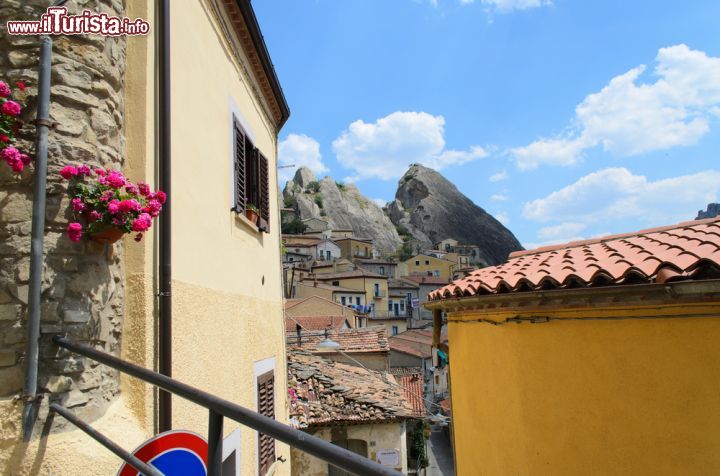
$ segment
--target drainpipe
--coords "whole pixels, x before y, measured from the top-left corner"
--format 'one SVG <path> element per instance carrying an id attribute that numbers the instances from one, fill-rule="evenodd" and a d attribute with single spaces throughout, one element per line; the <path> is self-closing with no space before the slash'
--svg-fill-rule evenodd
<path id="1" fill-rule="evenodd" d="M 37 132 L 36 141 L 36 155 L 33 194 L 30 277 L 28 304 L 27 341 L 25 359 L 25 369 L 23 423 L 23 436 L 25 443 L 30 440 L 38 408 L 39 398 L 37 394 L 41 304 L 41 293 L 46 200 L 48 145 L 48 136 L 51 123 L 49 116 L 52 45 L 52 39 L 48 36 L 41 36 L 41 41 L 38 80 L 38 108 L 35 123 Z"/>
<path id="2" fill-rule="evenodd" d="M 159 0 L 157 5 L 159 22 L 157 46 L 158 70 L 158 91 L 159 179 L 160 189 L 166 193 L 168 198 L 163 208 L 159 226 L 159 323 L 158 327 L 159 337 L 159 373 L 172 377 L 172 302 L 171 289 L 172 285 L 171 250 L 171 206 L 172 202 L 171 183 L 171 121 L 170 80 L 170 23 L 169 0 Z M 170 392 L 159 390 L 159 414 L 158 423 L 160 432 L 169 431 L 172 427 L 172 401 Z"/>

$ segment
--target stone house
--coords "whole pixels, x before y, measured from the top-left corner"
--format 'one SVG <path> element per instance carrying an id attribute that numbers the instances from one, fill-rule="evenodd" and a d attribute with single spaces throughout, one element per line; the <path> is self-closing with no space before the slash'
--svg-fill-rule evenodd
<path id="1" fill-rule="evenodd" d="M 512 253 L 506 263 L 479 270 L 432 293 L 428 307 L 434 311 L 437 334 L 442 324 L 440 313 L 446 313 L 450 348 L 451 400 L 457 474 L 582 474 L 590 471 L 597 474 L 719 474 L 720 462 L 716 448 L 720 445 L 718 383 L 720 324 L 720 217 Z"/>
<path id="2" fill-rule="evenodd" d="M 43 276 L 39 390 L 44 394 L 32 441 L 27 445 L 19 443 L 22 406 L 12 402 L 21 392 L 25 348 L 33 168 L 16 177 L 0 166 L 0 256 L 0 418 L 4 428 L 0 438 L 0 474 L 88 474 L 88 448 L 92 448 L 92 473 L 115 474 L 121 461 L 60 417 L 48 418 L 48 402 L 58 402 L 129 451 L 163 428 L 162 409 L 172 420 L 172 426 L 207 434 L 207 409 L 173 397 L 171 410 L 152 387 L 89 360 L 60 350 L 49 339 L 58 333 L 150 369 L 159 370 L 159 302 L 172 307 L 171 367 L 172 377 L 256 411 L 261 403 L 281 422 L 287 422 L 286 374 L 277 181 L 277 139 L 289 112 L 249 0 L 226 1 L 192 0 L 172 3 L 169 30 L 171 127 L 162 128 L 158 96 L 167 89 L 155 85 L 158 61 L 156 2 L 83 0 L 66 4 L 71 15 L 85 8 L 115 16 L 146 19 L 152 26 L 149 36 L 111 37 L 73 35 L 55 37 L 50 114 L 57 125 L 49 134 L 49 164 Z M 172 159 L 171 192 L 160 222 L 172 214 L 172 292 L 159 298 L 159 237 L 149 232 L 140 244 L 128 237 L 112 245 L 69 241 L 63 232 L 72 218 L 65 186 L 58 173 L 64 165 L 80 163 L 122 171 L 132 182 L 145 181 L 157 190 L 161 165 L 168 154 Z M 273 442 L 258 451 L 258 433 L 226 419 L 227 451 L 236 457 L 232 474 L 290 474 L 289 446 Z M 38 37 L 0 35 L 0 78 L 10 82 L 25 80 L 29 85 L 28 120 L 32 118 L 37 81 Z M 1 2 L 0 19 L 33 20 L 45 11 L 48 2 Z M 278 390 L 259 403 L 257 398 L 260 379 L 273 379 Z M 245 218 L 240 212 L 251 201 L 261 209 L 259 227 Z M 257 167 L 258 179 L 241 194 L 238 182 L 251 167 Z M 33 128 L 29 126 L 22 132 L 20 147 L 32 152 Z M 156 153 L 160 140 L 156 132 L 171 135 L 169 154 Z"/>
<path id="3" fill-rule="evenodd" d="M 388 316 L 387 306 L 388 300 L 388 277 L 360 269 L 355 270 L 335 273 L 327 273 L 315 274 L 312 279 L 325 284 L 363 292 L 365 300 L 365 306 L 370 308 L 369 315 L 376 317 L 384 317 Z"/>
<path id="4" fill-rule="evenodd" d="M 329 222 L 320 218 L 314 217 L 305 219 L 301 222 L 307 226 L 306 233 L 311 232 L 324 232 L 330 229 Z"/>
<path id="5" fill-rule="evenodd" d="M 424 307 L 424 303 L 428 302 L 428 297 L 430 293 L 448 284 L 448 279 L 430 276 L 413 275 L 404 277 L 401 279 L 418 284 L 418 294 L 420 302 L 420 306 L 416 316 L 414 316 L 411 327 L 422 327 L 426 325 L 429 325 L 432 318 L 432 312 Z"/>
<path id="6" fill-rule="evenodd" d="M 333 241 L 341 247 L 341 257 L 353 261 L 357 258 L 369 259 L 374 257 L 373 250 L 373 239 L 359 238 L 353 236 L 347 237 L 337 237 L 333 236 Z"/>
<path id="7" fill-rule="evenodd" d="M 447 365 L 447 356 L 444 352 L 432 347 L 432 330 L 426 329 L 411 329 L 405 332 L 389 337 L 390 353 L 390 370 L 402 368 L 421 368 L 424 378 L 426 400 L 436 402 L 449 396 L 449 369 Z M 442 342 L 447 342 L 447 335 L 442 335 Z"/>
<path id="8" fill-rule="evenodd" d="M 406 422 L 416 416 L 416 410 L 406 396 L 404 388 L 391 374 L 333 361 L 318 356 L 305 353 L 290 351 L 288 355 L 288 387 L 291 421 L 296 427 L 403 473 L 407 475 L 407 435 Z M 340 475 L 344 473 L 318 459 L 293 449 L 291 453 L 292 474 L 306 476 Z"/>
<path id="9" fill-rule="evenodd" d="M 387 276 L 394 279 L 397 275 L 397 262 L 380 259 L 356 259 L 354 262 L 357 267 L 378 274 Z"/>

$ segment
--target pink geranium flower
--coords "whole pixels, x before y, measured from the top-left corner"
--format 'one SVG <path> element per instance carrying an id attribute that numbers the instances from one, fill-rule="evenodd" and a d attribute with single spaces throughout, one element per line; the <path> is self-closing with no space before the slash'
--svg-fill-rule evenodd
<path id="1" fill-rule="evenodd" d="M 119 211 L 122 213 L 128 213 L 132 211 L 137 211 L 141 210 L 142 206 L 137 200 L 133 199 L 129 199 L 123 200 L 119 203 Z"/>
<path id="2" fill-rule="evenodd" d="M 9 97 L 12 93 L 11 89 L 7 83 L 3 81 L 0 81 L 0 97 L 5 98 Z"/>
<path id="3" fill-rule="evenodd" d="M 75 198 L 71 200 L 71 205 L 74 211 L 79 212 L 85 211 L 86 207 L 84 203 L 83 203 L 82 199 L 78 198 Z"/>
<path id="4" fill-rule="evenodd" d="M 113 188 L 118 189 L 122 187 L 126 184 L 126 180 L 122 173 L 115 171 L 110 171 L 105 178 L 106 182 L 109 186 Z"/>
<path id="5" fill-rule="evenodd" d="M 31 157 L 29 155 L 22 153 L 19 156 L 19 157 L 21 161 L 24 165 L 29 165 L 31 161 Z"/>
<path id="6" fill-rule="evenodd" d="M 3 113 L 7 115 L 15 117 L 19 116 L 22 110 L 21 106 L 16 101 L 9 100 L 3 103 L 1 108 Z"/>
<path id="7" fill-rule="evenodd" d="M 83 164 L 77 167 L 78 175 L 83 176 L 89 176 L 91 175 L 91 171 L 89 167 L 88 166 Z"/>
<path id="8" fill-rule="evenodd" d="M 92 210 L 90 213 L 90 217 L 93 221 L 97 221 L 102 219 L 102 214 L 99 212 L 95 210 Z"/>
<path id="9" fill-rule="evenodd" d="M 120 201 L 116 199 L 112 199 L 108 204 L 108 209 L 109 213 L 114 215 L 118 213 L 119 211 L 119 207 Z"/>
<path id="10" fill-rule="evenodd" d="M 94 171 L 96 175 L 97 175 L 100 177 L 104 177 L 106 176 L 106 172 L 105 170 L 100 168 L 96 168 Z"/>
<path id="11" fill-rule="evenodd" d="M 82 236 L 82 230 L 83 228 L 81 224 L 77 222 L 71 222 L 67 228 L 67 234 L 69 239 L 74 242 L 79 242 Z"/>
<path id="12" fill-rule="evenodd" d="M 143 208 L 143 212 L 148 213 L 152 217 L 157 217 L 162 209 L 162 204 L 157 200 L 153 199 L 148 201 L 147 205 Z"/>
<path id="13" fill-rule="evenodd" d="M 166 203 L 167 197 L 166 193 L 162 191 L 159 191 L 155 193 L 153 198 L 155 198 L 162 204 Z"/>
<path id="14" fill-rule="evenodd" d="M 146 213 L 142 213 L 131 225 L 132 230 L 136 232 L 143 232 L 147 231 L 150 227 L 152 223 L 152 219 L 150 215 Z"/>
<path id="15" fill-rule="evenodd" d="M 22 91 L 25 91 L 26 87 L 25 83 L 23 81 L 20 81 L 16 82 L 17 87 Z"/>
<path id="16" fill-rule="evenodd" d="M 151 194 L 151 190 L 148 184 L 147 184 L 143 182 L 140 182 L 137 184 L 139 192 L 142 196 L 148 196 Z"/>
<path id="17" fill-rule="evenodd" d="M 70 180 L 78 175 L 78 171 L 76 167 L 68 165 L 68 166 L 63 167 L 63 169 L 61 169 L 60 174 L 64 179 L 69 180 Z"/>
<path id="18" fill-rule="evenodd" d="M 6 143 L 10 141 L 10 137 L 4 134 L 0 134 L 0 141 L 4 142 Z"/>

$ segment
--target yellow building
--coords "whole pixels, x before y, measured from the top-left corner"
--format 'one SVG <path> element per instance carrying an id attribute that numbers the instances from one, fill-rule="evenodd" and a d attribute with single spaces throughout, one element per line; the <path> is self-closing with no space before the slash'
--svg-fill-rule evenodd
<path id="1" fill-rule="evenodd" d="M 341 248 L 341 257 L 349 260 L 353 260 L 357 258 L 373 258 L 373 241 L 370 239 L 366 239 L 351 237 L 333 237 L 333 241 Z"/>
<path id="2" fill-rule="evenodd" d="M 259 411 L 287 424 L 288 416 L 277 180 L 277 136 L 289 113 L 249 0 L 226 2 L 195 0 L 170 2 L 169 24 L 170 86 L 171 125 L 165 128 L 157 122 L 161 110 L 155 105 L 163 86 L 155 81 L 158 69 L 156 1 L 136 0 L 112 3 L 118 15 L 149 20 L 151 35 L 101 41 L 117 45 L 111 52 L 99 54 L 112 58 L 124 90 L 118 91 L 78 75 L 76 97 L 95 95 L 115 100 L 115 121 L 124 116 L 124 173 L 130 180 L 148 182 L 155 190 L 160 159 L 156 151 L 162 133 L 171 134 L 172 188 L 166 208 L 172 212 L 171 294 L 164 293 L 160 300 L 171 296 L 172 320 L 172 377 L 252 410 Z M 109 256 L 111 265 L 121 261 L 123 272 L 115 280 L 99 267 L 92 278 L 98 280 L 92 293 L 125 291 L 122 306 L 91 309 L 93 319 L 82 326 L 94 346 L 116 337 L 120 342 L 113 353 L 142 367 L 158 370 L 158 297 L 159 239 L 150 231 L 139 244 L 130 236 L 110 247 L 93 248 L 99 261 Z M 75 365 L 76 373 L 58 380 L 51 372 L 40 377 L 48 399 L 60 401 L 74 413 L 92 415 L 92 425 L 128 451 L 162 429 L 157 390 L 137 380 L 105 370 L 98 386 L 83 381 L 83 371 L 96 367 L 91 361 L 59 353 L 55 369 Z M 45 420 L 48 411 L 42 410 L 33 442 L 27 446 L 17 443 L 20 421 L 16 404 L 2 399 L 0 408 L 3 430 L 0 436 L 0 474 L 115 475 L 122 461 L 58 416 Z M 224 419 L 225 452 L 234 453 L 236 475 L 290 474 L 290 451 L 287 445 L 273 441 L 259 449 L 258 433 L 231 420 Z M 172 427 L 207 435 L 209 410 L 174 396 L 171 411 Z M 73 37 L 57 38 L 57 45 L 75 44 L 71 53 L 98 64 L 102 59 L 92 58 L 95 43 Z M 79 124 L 83 137 L 75 140 L 79 151 L 85 151 L 82 139 L 102 137 L 95 114 L 91 122 Z M 261 210 L 258 224 L 251 223 L 242 212 L 250 202 Z M 92 1 L 85 7 L 107 12 L 109 2 Z M 261 382 L 273 381 L 274 392 L 260 396 Z M 0 388 L 6 387 L 5 373 L 0 372 Z M 56 104 L 51 104 L 51 111 L 64 111 Z M 119 378 L 118 392 L 110 386 Z M 84 318 L 80 311 L 67 317 Z M 63 127 L 75 127 L 68 120 Z"/>
<path id="3" fill-rule="evenodd" d="M 419 254 L 401 263 L 398 270 L 398 276 L 424 275 L 438 277 L 447 280 L 451 280 L 454 270 L 459 267 L 457 261 L 452 261 L 423 254 Z"/>
<path id="4" fill-rule="evenodd" d="M 314 280 L 330 285 L 363 292 L 365 305 L 370 308 L 370 316 L 375 316 L 379 317 L 388 314 L 388 277 L 366 271 L 362 269 L 356 269 L 356 270 L 338 273 L 325 273 L 315 275 Z"/>
<path id="5" fill-rule="evenodd" d="M 640 232 L 513 253 L 505 264 L 479 270 L 433 293 L 428 307 L 435 312 L 435 337 L 439 337 L 442 310 L 448 314 L 450 377 L 456 468 L 459 475 L 545 474 L 549 475 L 606 474 L 641 475 L 670 474 L 720 474 L 720 379 L 720 226 L 720 217 Z"/>

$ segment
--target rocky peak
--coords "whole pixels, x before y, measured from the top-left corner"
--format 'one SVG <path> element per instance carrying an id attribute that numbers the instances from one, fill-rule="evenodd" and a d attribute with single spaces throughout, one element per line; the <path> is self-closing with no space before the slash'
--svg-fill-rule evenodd
<path id="1" fill-rule="evenodd" d="M 510 252 L 522 249 L 521 245 L 512 233 L 497 220 L 461 193 L 454 185 L 433 169 L 415 163 L 400 180 L 394 201 L 388 206 L 388 214 L 395 225 L 409 234 L 417 246 L 424 250 L 431 249 L 438 242 L 449 237 L 465 244 L 479 245 L 481 256 L 476 257 L 486 264 L 497 264 L 506 260 Z"/>
<path id="2" fill-rule="evenodd" d="M 699 210 L 697 215 L 696 220 L 703 219 L 712 218 L 716 217 L 720 215 L 720 203 L 710 203 L 705 211 Z"/>
<path id="3" fill-rule="evenodd" d="M 293 182 L 297 184 L 303 188 L 307 188 L 310 183 L 318 181 L 315 175 L 309 168 L 303 166 L 299 168 L 294 175 Z"/>

